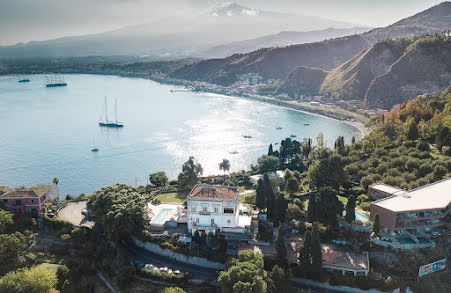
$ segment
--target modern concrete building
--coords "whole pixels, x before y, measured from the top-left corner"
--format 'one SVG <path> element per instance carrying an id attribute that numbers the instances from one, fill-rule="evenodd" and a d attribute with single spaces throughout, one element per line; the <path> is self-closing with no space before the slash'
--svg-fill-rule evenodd
<path id="1" fill-rule="evenodd" d="M 240 215 L 240 201 L 239 188 L 226 186 L 212 185 L 196 185 L 191 191 L 187 198 L 187 207 L 188 211 L 187 216 L 188 232 L 194 233 L 196 231 L 214 234 L 218 232 L 235 233 L 242 233 L 249 232 L 252 217 L 248 215 Z"/>
<path id="2" fill-rule="evenodd" d="M 451 208 L 451 177 L 431 184 L 408 191 L 397 192 L 392 196 L 375 201 L 371 203 L 371 208 L 370 219 L 373 220 L 376 214 L 379 214 L 381 226 L 387 231 L 412 230 L 422 230 L 443 226 L 450 227 L 450 217 L 446 216 L 450 214 Z"/>
<path id="3" fill-rule="evenodd" d="M 377 200 L 385 198 L 391 196 L 395 195 L 396 193 L 406 191 L 383 183 L 376 183 L 371 185 L 368 188 L 368 196 L 370 199 Z"/>
<path id="4" fill-rule="evenodd" d="M 2 204 L 4 209 L 18 215 L 29 213 L 39 213 L 43 212 L 43 207 L 44 203 L 48 201 L 48 195 L 45 193 L 37 193 L 31 190 L 16 190 L 14 191 L 6 192 L 0 196 L 0 200 Z"/>

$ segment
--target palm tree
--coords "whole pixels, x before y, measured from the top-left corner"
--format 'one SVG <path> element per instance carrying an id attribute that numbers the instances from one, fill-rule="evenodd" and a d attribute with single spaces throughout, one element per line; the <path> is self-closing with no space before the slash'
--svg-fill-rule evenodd
<path id="1" fill-rule="evenodd" d="M 59 179 L 58 177 L 54 177 L 53 180 L 53 184 L 55 184 L 57 191 L 58 201 L 59 199 L 59 192 L 58 187 Z"/>
<path id="2" fill-rule="evenodd" d="M 225 175 L 225 171 L 226 172 L 230 170 L 230 161 L 227 159 L 222 159 L 224 160 L 220 163 L 219 164 L 219 169 L 224 171 L 224 176 Z"/>

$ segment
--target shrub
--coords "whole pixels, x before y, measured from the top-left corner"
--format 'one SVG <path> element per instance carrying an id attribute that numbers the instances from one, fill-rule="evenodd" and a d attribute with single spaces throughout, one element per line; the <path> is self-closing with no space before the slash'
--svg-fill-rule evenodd
<path id="1" fill-rule="evenodd" d="M 371 202 L 364 202 L 360 204 L 360 208 L 361 208 L 366 211 L 370 211 Z"/>
<path id="2" fill-rule="evenodd" d="M 416 148 L 421 151 L 425 151 L 429 152 L 430 150 L 430 146 L 428 142 L 422 140 L 417 143 Z"/>
<path id="3" fill-rule="evenodd" d="M 434 168 L 433 172 L 434 174 L 435 179 L 440 179 L 447 173 L 447 169 L 444 166 L 440 165 L 436 165 Z"/>
<path id="4" fill-rule="evenodd" d="M 256 192 L 245 195 L 245 203 L 253 205 L 257 204 L 256 203 L 256 193 L 254 193 Z"/>
<path id="5" fill-rule="evenodd" d="M 65 241 L 70 239 L 72 237 L 68 234 L 63 234 L 61 237 L 61 239 Z"/>
<path id="6" fill-rule="evenodd" d="M 427 174 L 431 173 L 433 170 L 432 166 L 431 164 L 426 162 L 420 165 L 418 171 L 419 177 L 423 177 Z"/>

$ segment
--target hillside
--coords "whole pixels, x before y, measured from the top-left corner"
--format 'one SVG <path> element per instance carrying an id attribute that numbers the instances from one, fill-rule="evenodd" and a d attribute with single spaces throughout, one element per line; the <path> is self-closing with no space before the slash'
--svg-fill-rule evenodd
<path id="1" fill-rule="evenodd" d="M 407 39 L 393 40 L 389 39 L 377 43 L 368 49 L 363 51 L 340 66 L 330 71 L 321 86 L 320 94 L 327 94 L 338 93 L 341 99 L 352 100 L 363 100 L 370 84 L 374 78 L 386 72 L 390 66 L 402 56 L 406 48 L 411 42 Z"/>
<path id="2" fill-rule="evenodd" d="M 320 69 L 311 68 L 303 66 L 299 66 L 290 72 L 279 88 L 277 89 L 277 93 L 285 93 L 293 97 L 297 94 L 310 95 L 317 95 L 324 80 L 328 74 L 328 72 Z"/>
<path id="3" fill-rule="evenodd" d="M 366 27 L 354 27 L 352 28 L 344 28 L 340 29 L 334 28 L 328 28 L 323 30 L 305 31 L 301 32 L 295 31 L 284 31 L 274 34 L 266 35 L 258 38 L 234 42 L 213 47 L 201 53 L 201 56 L 207 58 L 224 58 L 236 54 L 241 54 L 251 52 L 259 49 L 273 47 L 280 47 L 306 43 L 317 42 L 328 39 L 341 37 L 360 33 L 370 30 Z"/>
<path id="4" fill-rule="evenodd" d="M 393 105 L 407 101 L 407 97 L 414 97 L 421 94 L 445 88 L 450 84 L 451 78 L 451 38 L 443 36 L 431 36 L 419 39 L 407 47 L 406 51 L 397 61 L 393 63 L 385 73 L 375 78 L 369 86 L 364 99 L 365 104 L 369 107 L 376 107 L 390 109 Z"/>
<path id="5" fill-rule="evenodd" d="M 418 70 L 404 64 L 405 71 L 400 68 L 400 74 L 405 77 L 396 76 L 399 80 L 396 85 L 390 85 L 390 78 L 394 76 L 395 71 L 391 71 L 385 79 L 381 76 L 388 72 L 393 64 L 395 70 L 402 64 L 408 63 L 412 66 L 418 66 L 422 67 L 429 57 L 435 60 L 434 54 L 446 54 L 446 50 L 425 51 L 420 54 L 424 57 L 419 58 L 412 52 L 399 64 L 395 64 L 406 52 L 406 48 L 412 41 L 407 40 L 389 41 L 384 39 L 391 38 L 397 39 L 406 36 L 439 33 L 451 27 L 451 2 L 444 2 L 431 8 L 386 27 L 375 29 L 366 33 L 313 43 L 262 49 L 245 54 L 236 54 L 226 58 L 205 60 L 185 67 L 175 72 L 173 77 L 182 79 L 203 81 L 228 86 L 232 85 L 241 74 L 253 73 L 262 77 L 264 82 L 270 83 L 269 79 L 278 79 L 283 81 L 278 91 L 291 94 L 322 94 L 348 100 L 354 99 L 366 101 L 366 105 L 373 107 L 382 107 L 386 108 L 403 101 L 403 97 L 414 95 L 443 87 L 447 77 L 447 67 L 442 64 L 438 66 L 432 65 L 422 72 L 428 75 L 425 82 L 417 88 L 413 88 L 411 83 L 407 82 Z M 321 69 L 329 72 L 322 82 L 323 75 L 309 74 L 305 67 Z M 388 98 L 394 100 L 385 102 L 380 100 L 386 89 Z M 315 89 L 320 82 L 320 91 L 313 93 Z M 304 93 L 306 84 L 309 91 Z M 314 76 L 321 79 L 312 80 Z M 294 70 L 301 66 L 298 71 Z"/>
<path id="6" fill-rule="evenodd" d="M 451 79 L 451 38 L 444 35 L 439 35 L 393 40 L 389 39 L 381 41 L 360 53 L 340 66 L 330 71 L 324 76 L 316 76 L 317 80 L 312 81 L 312 74 L 298 73 L 294 70 L 282 83 L 277 92 L 286 93 L 294 98 L 294 94 L 323 95 L 331 99 L 350 100 L 360 100 L 369 108 L 375 108 L 390 109 L 392 106 L 406 101 L 408 97 L 412 97 L 433 91 L 445 89 L 449 84 Z M 308 92 L 304 92 L 306 84 L 318 86 L 320 82 L 319 90 L 315 92 L 316 87 L 310 87 Z M 306 72 L 306 68 L 301 71 Z"/>
<path id="7" fill-rule="evenodd" d="M 229 85 L 234 83 L 237 79 L 237 75 L 248 73 L 255 73 L 260 75 L 265 79 L 284 79 L 290 71 L 299 66 L 303 66 L 322 69 L 329 70 L 341 64 L 362 50 L 368 47 L 368 42 L 359 35 L 355 35 L 336 39 L 313 43 L 296 45 L 279 48 L 267 48 L 245 54 L 236 54 L 223 59 L 213 59 L 201 61 L 195 64 L 187 66 L 175 72 L 173 77 L 189 80 L 200 80 L 223 85 Z"/>
<path id="8" fill-rule="evenodd" d="M 410 17 L 406 18 L 386 27 L 374 29 L 366 33 L 361 34 L 363 37 L 373 43 L 386 38 L 396 38 L 407 37 L 417 35 L 440 33 L 444 30 L 451 28 L 451 2 L 446 1 L 414 15 Z"/>

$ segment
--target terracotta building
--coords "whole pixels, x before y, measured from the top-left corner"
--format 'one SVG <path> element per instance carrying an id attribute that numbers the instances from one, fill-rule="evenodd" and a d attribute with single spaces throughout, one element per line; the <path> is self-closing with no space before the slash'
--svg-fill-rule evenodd
<path id="1" fill-rule="evenodd" d="M 0 200 L 1 204 L 5 210 L 9 211 L 15 214 L 21 215 L 29 213 L 39 213 L 43 212 L 43 205 L 48 201 L 48 195 L 45 193 L 36 193 L 35 191 L 27 190 L 20 190 L 16 191 L 12 191 L 4 193 L 0 196 Z"/>

